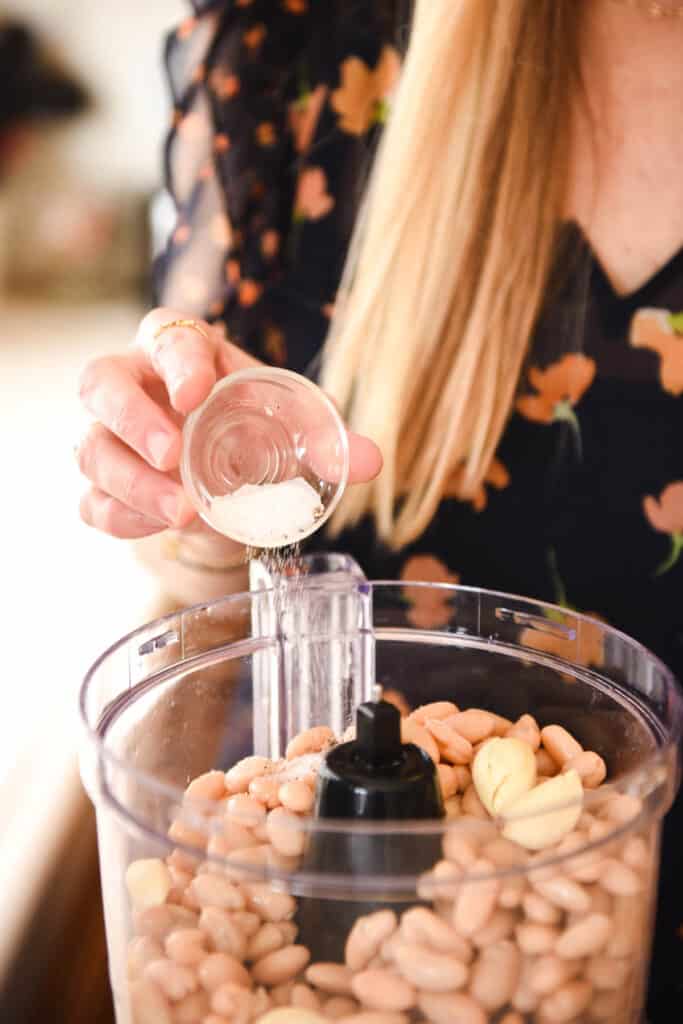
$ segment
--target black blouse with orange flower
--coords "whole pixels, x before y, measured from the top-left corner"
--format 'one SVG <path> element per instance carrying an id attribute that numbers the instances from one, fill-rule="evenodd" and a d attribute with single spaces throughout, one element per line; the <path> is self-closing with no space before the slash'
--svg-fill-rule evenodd
<path id="1" fill-rule="evenodd" d="M 335 539 L 333 547 L 351 552 L 370 577 L 456 581 L 521 594 L 597 614 L 649 646 L 683 679 L 683 251 L 634 293 L 619 296 L 577 226 L 568 223 L 557 256 L 562 281 L 548 297 L 509 425 L 480 492 L 468 503 L 455 499 L 456 474 L 432 523 L 419 539 L 397 554 L 380 543 L 369 521 Z M 362 189 L 400 69 L 399 50 L 407 15 L 399 0 L 232 0 L 223 3 L 195 2 L 195 13 L 168 40 L 167 61 L 176 113 L 166 152 L 167 181 L 177 206 L 177 226 L 156 268 L 158 301 L 224 324 L 230 337 L 267 362 L 315 375 Z M 683 864 L 683 813 L 680 799 L 666 823 L 661 894 L 650 1001 L 652 1024 L 679 1019 L 683 982 L 683 912 L 677 886 L 677 864 Z"/>

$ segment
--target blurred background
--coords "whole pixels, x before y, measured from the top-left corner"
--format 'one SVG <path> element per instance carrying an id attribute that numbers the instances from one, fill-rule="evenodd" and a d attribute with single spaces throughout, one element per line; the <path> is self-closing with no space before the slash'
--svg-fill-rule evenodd
<path id="1" fill-rule="evenodd" d="M 0 944 L 0 1020 L 9 1024 L 108 1024 L 111 1020 L 92 819 L 77 776 L 77 691 L 85 668 L 114 638 L 160 612 L 154 587 L 125 545 L 81 526 L 77 511 L 82 486 L 72 453 L 82 425 L 77 399 L 77 376 L 87 358 L 128 345 L 141 312 L 148 306 L 148 269 L 154 247 L 162 243 L 171 215 L 161 190 L 161 148 L 170 113 L 161 57 L 165 34 L 187 15 L 189 5 L 173 0 L 0 0 L 0 371 L 4 477 L 1 501 L 3 549 L 2 623 L 4 627 L 3 702 L 0 717 L 0 877 L 4 896 Z"/>

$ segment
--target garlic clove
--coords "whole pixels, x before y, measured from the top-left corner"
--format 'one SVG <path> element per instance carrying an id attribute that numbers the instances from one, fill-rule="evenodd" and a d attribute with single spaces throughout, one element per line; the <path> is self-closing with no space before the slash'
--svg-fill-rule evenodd
<path id="1" fill-rule="evenodd" d="M 579 774 L 574 770 L 570 770 L 536 786 L 507 806 L 503 818 L 502 835 L 530 850 L 542 850 L 555 844 L 574 829 L 582 812 L 583 788 Z"/>
<path id="2" fill-rule="evenodd" d="M 150 907 L 163 905 L 172 887 L 172 880 L 170 872 L 165 863 L 159 859 L 142 859 L 131 863 L 126 872 L 126 883 L 133 908 L 142 910 Z"/>
<path id="3" fill-rule="evenodd" d="M 479 798 L 486 809 L 493 816 L 498 815 L 510 804 L 529 791 L 536 784 L 536 762 L 533 750 L 527 743 L 515 737 L 495 737 L 485 742 L 475 757 L 472 766 L 472 779 Z"/>

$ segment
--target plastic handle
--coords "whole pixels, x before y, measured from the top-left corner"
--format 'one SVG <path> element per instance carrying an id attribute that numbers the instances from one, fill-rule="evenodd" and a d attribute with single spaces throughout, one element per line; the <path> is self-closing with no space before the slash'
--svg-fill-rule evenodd
<path id="1" fill-rule="evenodd" d="M 253 604 L 252 629 L 254 637 L 269 638 L 273 641 L 251 658 L 254 700 L 253 733 L 255 754 L 275 759 L 282 757 L 290 739 L 299 732 L 317 725 L 329 725 L 338 736 L 351 724 L 358 705 L 372 699 L 375 679 L 371 589 L 361 569 L 350 556 L 333 553 L 310 555 L 301 560 L 303 573 L 294 577 L 271 570 L 262 560 L 254 560 L 250 567 L 250 590 L 267 592 Z"/>

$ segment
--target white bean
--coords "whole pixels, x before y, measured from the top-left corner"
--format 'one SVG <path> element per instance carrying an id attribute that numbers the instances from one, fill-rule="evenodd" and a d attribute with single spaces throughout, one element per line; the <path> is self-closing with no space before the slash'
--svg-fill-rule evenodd
<path id="1" fill-rule="evenodd" d="M 582 886 L 570 879 L 559 875 L 546 879 L 541 879 L 535 874 L 531 879 L 531 883 L 535 890 L 550 902 L 564 910 L 585 913 L 590 909 L 590 896 Z"/>
<path id="2" fill-rule="evenodd" d="M 208 853 L 222 858 L 227 856 L 230 852 L 247 848 L 258 844 L 259 840 L 255 836 L 254 831 L 227 818 L 224 824 L 224 832 L 222 836 L 213 836 L 209 841 L 207 848 Z"/>
<path id="3" fill-rule="evenodd" d="M 227 953 L 241 960 L 245 956 L 247 942 L 246 937 L 242 930 L 228 913 L 217 908 L 207 907 L 202 912 L 199 919 L 199 927 L 210 939 L 216 951 Z"/>
<path id="4" fill-rule="evenodd" d="M 284 781 L 283 777 L 279 775 L 267 775 L 258 777 L 252 780 L 249 785 L 249 795 L 264 805 L 267 809 L 273 809 L 280 805 L 280 798 L 279 793 Z"/>
<path id="5" fill-rule="evenodd" d="M 488 712 L 480 709 L 472 708 L 464 711 L 456 712 L 447 719 L 448 724 L 473 745 L 480 743 L 493 735 L 496 730 L 496 718 Z"/>
<path id="6" fill-rule="evenodd" d="M 501 836 L 494 839 L 483 846 L 481 850 L 481 856 L 500 867 L 522 867 L 529 861 L 529 852 L 516 843 Z"/>
<path id="7" fill-rule="evenodd" d="M 267 820 L 267 830 L 270 841 L 278 852 L 290 857 L 298 857 L 303 853 L 305 842 L 305 833 L 301 827 L 301 823 L 297 815 L 281 807 L 270 810 Z"/>
<path id="8" fill-rule="evenodd" d="M 420 724 L 424 724 L 427 719 L 435 719 L 435 720 L 447 718 L 454 714 L 458 713 L 459 709 L 454 703 L 446 701 L 439 701 L 420 706 L 411 713 L 410 719 Z"/>
<path id="9" fill-rule="evenodd" d="M 537 750 L 535 754 L 537 773 L 537 778 L 546 777 L 553 777 L 558 773 L 559 769 L 556 763 L 547 751 L 541 748 Z"/>
<path id="10" fill-rule="evenodd" d="M 252 796 L 242 793 L 238 793 L 230 798 L 227 805 L 227 815 L 231 822 L 235 822 L 243 827 L 252 828 L 264 822 L 266 817 L 266 809 L 264 805 Z"/>
<path id="11" fill-rule="evenodd" d="M 594 956 L 603 949 L 609 936 L 612 921 L 608 915 L 594 913 L 586 916 L 565 930 L 555 944 L 555 951 L 560 958 L 571 959 Z"/>
<path id="12" fill-rule="evenodd" d="M 311 812 L 313 808 L 315 798 L 313 790 L 304 782 L 299 780 L 284 783 L 279 789 L 278 794 L 281 804 L 287 809 L 293 812 L 301 814 L 307 814 Z"/>
<path id="13" fill-rule="evenodd" d="M 473 955 L 471 944 L 465 939 L 450 925 L 434 912 L 424 907 L 415 907 L 403 913 L 401 919 L 400 930 L 401 938 L 407 942 L 427 946 L 440 953 L 447 953 L 455 956 L 464 963 L 469 963 Z"/>
<path id="14" fill-rule="evenodd" d="M 304 731 L 290 741 L 286 749 L 286 757 L 288 761 L 303 755 L 324 750 L 333 744 L 335 740 L 334 734 L 328 726 L 317 726 Z"/>
<path id="15" fill-rule="evenodd" d="M 516 939 L 520 949 L 528 956 L 533 956 L 550 952 L 555 947 L 560 934 L 557 928 L 550 925 L 531 923 L 518 924 L 515 930 Z"/>
<path id="16" fill-rule="evenodd" d="M 426 728 L 436 741 L 442 758 L 453 765 L 470 765 L 474 754 L 473 745 L 450 724 L 448 720 L 443 721 L 437 720 L 427 720 L 425 724 Z"/>
<path id="17" fill-rule="evenodd" d="M 568 983 L 544 999 L 540 1005 L 540 1014 L 552 1024 L 568 1024 L 576 1018 L 589 1006 L 592 993 L 592 986 L 588 982 L 577 980 Z"/>
<path id="18" fill-rule="evenodd" d="M 351 998 L 335 996 L 327 1000 L 323 1007 L 323 1012 L 326 1018 L 334 1020 L 347 1017 L 358 1011 L 358 1005 L 356 1001 Z"/>
<path id="19" fill-rule="evenodd" d="M 466 938 L 472 936 L 484 926 L 493 912 L 500 892 L 501 884 L 499 879 L 492 878 L 475 881 L 468 881 L 462 884 L 456 899 L 453 914 L 453 924 L 457 931 Z M 489 861 L 481 859 L 476 861 L 472 868 L 472 874 L 485 874 L 494 872 L 494 865 Z"/>
<path id="20" fill-rule="evenodd" d="M 468 995 L 460 993 L 425 993 L 419 994 L 418 1005 L 420 1009 L 433 1024 L 487 1024 L 487 1015 L 478 1003 Z"/>
<path id="21" fill-rule="evenodd" d="M 512 909 L 496 909 L 483 927 L 470 938 L 473 945 L 479 949 L 507 938 L 512 935 L 517 917 Z"/>
<path id="22" fill-rule="evenodd" d="M 162 942 L 175 927 L 193 927 L 197 925 L 198 915 L 188 908 L 172 905 L 165 905 L 132 912 L 135 931 L 141 936 L 145 936 Z"/>
<path id="23" fill-rule="evenodd" d="M 457 827 L 447 830 L 443 840 L 443 849 L 444 855 L 448 860 L 452 861 L 464 870 L 471 868 L 477 860 L 477 854 L 473 844 L 466 837 L 461 834 L 461 829 Z"/>
<path id="24" fill-rule="evenodd" d="M 128 977 L 132 980 L 140 976 L 147 964 L 155 960 L 163 959 L 164 952 L 159 942 L 147 936 L 137 936 L 130 941 L 127 952 L 127 967 Z"/>
<path id="25" fill-rule="evenodd" d="M 286 921 L 281 921 L 277 922 L 277 926 L 282 934 L 285 945 L 293 944 L 298 934 L 298 926 L 292 921 L 288 920 Z"/>
<path id="26" fill-rule="evenodd" d="M 584 788 L 595 789 L 604 781 L 607 773 L 605 762 L 597 753 L 590 751 L 585 751 L 571 758 L 564 763 L 562 770 L 565 771 L 573 769 L 579 774 Z"/>
<path id="27" fill-rule="evenodd" d="M 371 1009 L 394 1011 L 403 1011 L 411 1009 L 416 1003 L 416 993 L 412 985 L 389 970 L 383 969 L 369 969 L 353 976 L 351 988 L 356 998 L 363 1004 Z"/>
<path id="28" fill-rule="evenodd" d="M 130 994 L 134 1017 L 136 1024 L 174 1024 L 172 1011 L 163 994 L 157 985 L 145 978 L 132 983 L 130 987 Z"/>
<path id="29" fill-rule="evenodd" d="M 353 974 L 349 967 L 341 964 L 331 963 L 317 963 L 308 967 L 305 974 L 307 981 L 316 988 L 324 992 L 336 995 L 348 995 L 352 990 L 351 985 Z"/>
<path id="30" fill-rule="evenodd" d="M 560 909 L 536 892 L 529 891 L 524 894 L 522 901 L 522 908 L 527 918 L 536 923 L 552 925 L 559 923 L 561 917 L 561 913 Z"/>
<path id="31" fill-rule="evenodd" d="M 470 993 L 484 1009 L 492 1012 L 502 1009 L 511 999 L 519 982 L 521 963 L 520 952 L 514 942 L 505 940 L 483 948 L 473 968 L 469 986 Z"/>
<path id="32" fill-rule="evenodd" d="M 194 971 L 187 967 L 181 966 L 166 958 L 150 962 L 144 969 L 145 978 L 158 985 L 169 1000 L 178 1001 L 196 990 L 198 986 L 197 977 Z"/>
<path id="33" fill-rule="evenodd" d="M 452 766 L 445 764 L 438 764 L 437 768 L 439 783 L 443 800 L 446 801 L 454 797 L 458 789 L 458 779 Z"/>
<path id="34" fill-rule="evenodd" d="M 251 980 L 248 972 L 238 959 L 228 954 L 222 953 L 213 953 L 206 957 L 198 966 L 197 973 L 202 986 L 208 991 L 212 991 L 229 982 L 240 985 L 247 988 L 251 988 Z"/>
<path id="35" fill-rule="evenodd" d="M 534 753 L 539 749 L 541 741 L 540 729 L 535 719 L 530 714 L 524 714 L 506 731 L 505 736 L 518 738 L 527 743 L 531 748 Z"/>
<path id="36" fill-rule="evenodd" d="M 428 872 L 422 875 L 418 882 L 418 896 L 424 900 L 446 900 L 455 899 L 460 889 L 460 883 L 463 873 L 462 869 L 454 863 L 447 861 L 440 861 Z"/>
<path id="37" fill-rule="evenodd" d="M 502 882 L 501 889 L 498 902 L 500 906 L 506 909 L 514 909 L 520 906 L 526 890 L 526 880 L 523 875 L 518 875 L 506 878 Z"/>
<path id="38" fill-rule="evenodd" d="M 190 888 L 198 903 L 202 907 L 216 907 L 227 910 L 239 910 L 244 908 L 245 904 L 244 897 L 240 889 L 225 878 L 215 874 L 203 874 L 195 877 Z"/>
<path id="39" fill-rule="evenodd" d="M 173 932 L 166 938 L 165 945 L 166 954 L 170 959 L 183 966 L 195 966 L 208 954 L 205 948 L 206 936 L 202 930 L 196 929 L 180 929 Z"/>
<path id="40" fill-rule="evenodd" d="M 212 992 L 210 997 L 211 1009 L 216 1013 L 227 1017 L 232 1024 L 247 1024 L 251 1011 L 251 996 L 248 989 L 240 985 L 228 981 Z"/>
<path id="41" fill-rule="evenodd" d="M 246 955 L 246 959 L 250 961 L 257 960 L 281 948 L 284 944 L 284 938 L 280 929 L 277 925 L 271 922 L 265 922 L 250 940 L 247 947 Z"/>
<path id="42" fill-rule="evenodd" d="M 296 911 L 296 901 L 288 894 L 276 891 L 268 883 L 251 883 L 245 887 L 249 906 L 255 910 L 266 920 L 277 923 L 291 919 Z"/>
<path id="43" fill-rule="evenodd" d="M 558 725 L 551 725 L 541 729 L 541 740 L 544 748 L 549 754 L 555 763 L 561 768 L 572 758 L 576 757 L 583 752 L 583 748 L 566 729 Z"/>
<path id="44" fill-rule="evenodd" d="M 321 1008 L 321 1001 L 317 994 L 307 984 L 299 983 L 293 986 L 290 998 L 292 1007 L 303 1008 L 317 1013 Z"/>
<path id="45" fill-rule="evenodd" d="M 225 774 L 219 771 L 209 771 L 197 777 L 190 782 L 185 791 L 184 797 L 191 800 L 217 801 L 221 799 L 225 796 L 226 791 Z"/>
<path id="46" fill-rule="evenodd" d="M 519 982 L 516 989 L 511 998 L 511 1005 L 513 1009 L 524 1014 L 529 1014 L 535 1011 L 540 1001 L 540 996 L 531 989 L 530 981 L 531 973 L 537 961 L 532 958 L 526 958 L 522 963 Z"/>
<path id="47" fill-rule="evenodd" d="M 582 966 L 582 962 L 575 960 L 564 960 L 553 953 L 541 956 L 531 963 L 528 973 L 528 982 L 529 988 L 540 996 L 547 996 L 568 982 L 578 974 Z"/>
<path id="48" fill-rule="evenodd" d="M 174 1005 L 174 1024 L 198 1024 L 199 1021 L 206 1023 L 205 1019 L 210 1012 L 210 1005 L 209 998 L 206 992 L 199 990 L 187 996 Z"/>
<path id="49" fill-rule="evenodd" d="M 481 800 L 474 784 L 471 784 L 463 794 L 461 802 L 462 813 L 484 821 L 489 820 L 489 814 Z"/>
<path id="50" fill-rule="evenodd" d="M 306 946 L 292 945 L 269 954 L 257 962 L 252 969 L 252 977 L 257 983 L 270 986 L 281 984 L 295 978 L 307 965 L 310 959 L 310 953 Z"/>
<path id="51" fill-rule="evenodd" d="M 421 748 L 432 760 L 436 764 L 438 764 L 440 757 L 439 749 L 435 740 L 429 730 L 411 718 L 401 720 L 401 739 L 404 744 L 411 743 Z"/>
<path id="52" fill-rule="evenodd" d="M 600 885 L 608 892 L 614 895 L 632 896 L 641 891 L 643 887 L 643 883 L 637 872 L 621 861 L 615 858 L 607 858 L 602 863 L 602 869 L 600 875 Z"/>
<path id="53" fill-rule="evenodd" d="M 355 922 L 347 939 L 345 951 L 345 960 L 348 967 L 354 971 L 362 970 L 378 952 L 381 946 L 397 928 L 397 919 L 395 913 L 390 910 L 383 910 L 358 918 Z"/>
<path id="54" fill-rule="evenodd" d="M 405 979 L 420 989 L 432 992 L 441 992 L 450 991 L 463 987 L 469 974 L 468 969 L 461 961 L 446 954 L 435 953 L 426 947 L 406 942 L 397 942 L 393 948 L 394 962 Z"/>
<path id="55" fill-rule="evenodd" d="M 255 778 L 270 773 L 273 769 L 273 762 L 265 757 L 251 756 L 243 759 L 235 764 L 224 776 L 225 785 L 229 793 L 245 793 L 248 789 L 250 782 Z"/>
<path id="56" fill-rule="evenodd" d="M 619 793 L 611 796 L 605 805 L 604 813 L 608 820 L 618 825 L 626 824 L 639 815 L 642 811 L 642 803 L 641 799 L 631 794 L 623 793 Z"/>
<path id="57" fill-rule="evenodd" d="M 254 936 L 261 926 L 261 920 L 258 914 L 251 911 L 242 910 L 244 911 L 235 911 L 230 914 L 231 919 L 242 932 L 248 941 Z"/>
<path id="58" fill-rule="evenodd" d="M 622 857 L 625 863 L 630 867 L 636 870 L 645 870 L 649 867 L 651 855 L 645 839 L 639 836 L 633 836 L 627 840 L 624 846 Z"/>

